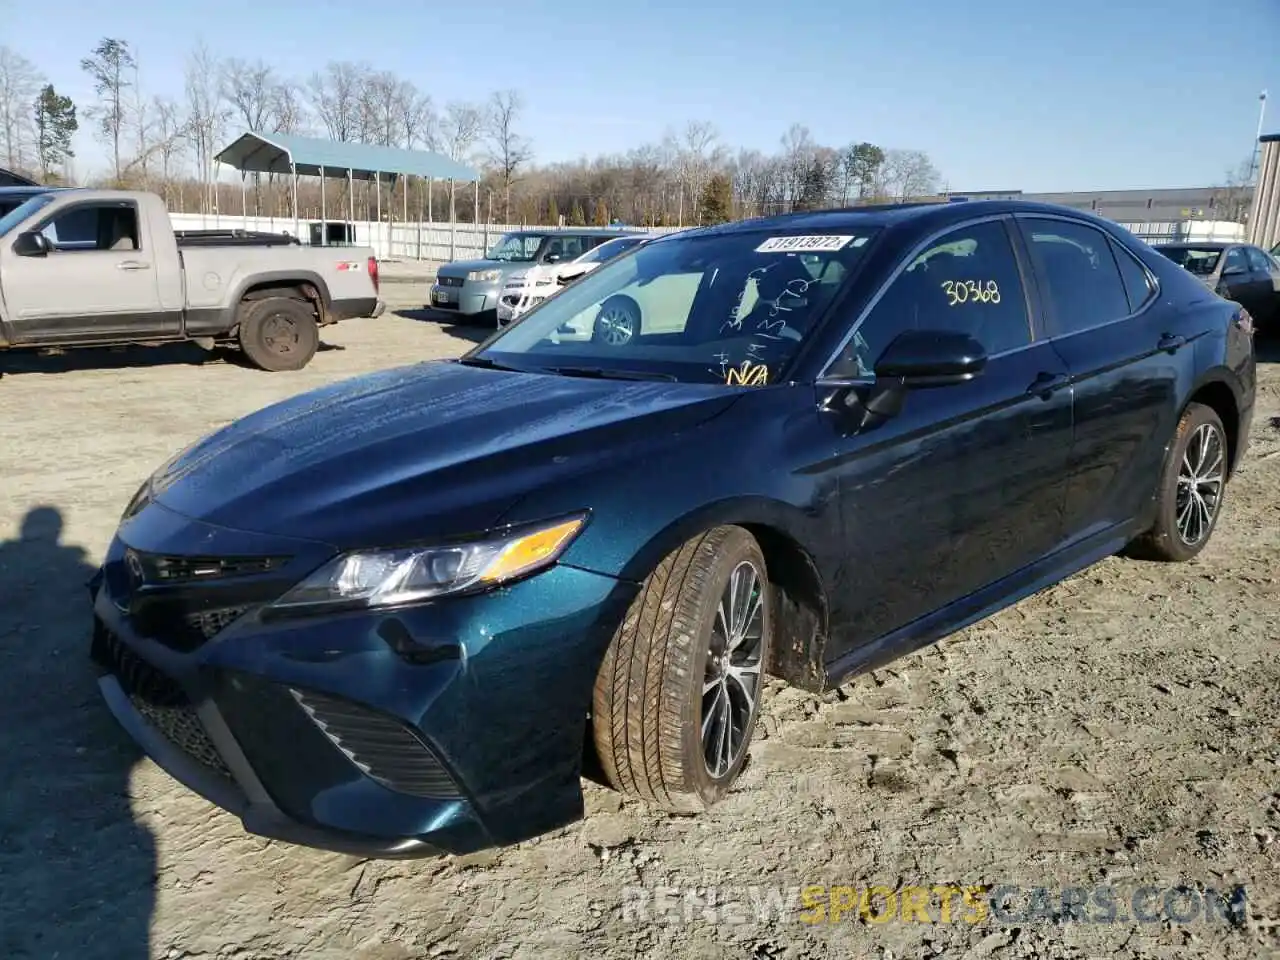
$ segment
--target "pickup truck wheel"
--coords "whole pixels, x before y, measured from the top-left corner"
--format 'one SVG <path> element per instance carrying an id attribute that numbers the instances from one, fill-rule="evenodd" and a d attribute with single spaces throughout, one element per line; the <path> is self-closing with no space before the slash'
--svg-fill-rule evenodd
<path id="1" fill-rule="evenodd" d="M 772 598 L 762 551 L 748 531 L 736 526 L 720 526 L 693 539 L 665 558 L 647 579 L 611 641 L 598 672 L 593 695 L 592 732 L 603 774 L 612 787 L 674 812 L 693 813 L 714 803 L 728 791 L 744 766 L 760 702 L 763 669 L 772 641 Z"/>
<path id="2" fill-rule="evenodd" d="M 245 303 L 239 331 L 239 342 L 244 353 L 255 366 L 271 372 L 302 369 L 311 359 L 320 345 L 318 329 L 310 306 L 298 300 L 282 297 L 274 297 Z"/>

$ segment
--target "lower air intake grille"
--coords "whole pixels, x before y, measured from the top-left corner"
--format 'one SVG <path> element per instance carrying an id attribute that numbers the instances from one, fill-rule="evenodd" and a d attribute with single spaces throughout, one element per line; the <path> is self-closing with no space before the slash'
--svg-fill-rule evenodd
<path id="1" fill-rule="evenodd" d="M 312 692 L 290 689 L 291 694 L 311 719 L 334 745 L 363 773 L 389 789 L 414 796 L 439 799 L 458 799 L 461 795 L 459 789 L 433 752 L 404 724 L 393 718 L 344 700 Z"/>
<path id="2" fill-rule="evenodd" d="M 95 628 L 93 658 L 114 676 L 135 709 L 168 740 L 190 757 L 221 776 L 232 780 L 231 773 L 197 717 L 195 710 L 180 685 L 129 649 L 111 632 L 99 624 Z"/>

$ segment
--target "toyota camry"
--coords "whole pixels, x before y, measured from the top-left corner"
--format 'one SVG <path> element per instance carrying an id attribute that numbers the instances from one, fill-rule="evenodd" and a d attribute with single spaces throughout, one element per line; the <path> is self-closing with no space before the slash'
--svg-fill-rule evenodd
<path id="1" fill-rule="evenodd" d="M 259 411 L 202 439 L 156 470 L 128 505 L 91 588 L 101 692 L 115 717 L 159 764 L 194 791 L 239 816 L 249 832 L 381 858 L 462 852 L 525 840 L 582 817 L 584 775 L 664 809 L 696 813 L 731 790 L 748 756 L 766 673 L 818 692 L 921 647 L 1118 551 L 1165 561 L 1189 561 L 1209 542 L 1246 442 L 1253 410 L 1254 356 L 1249 314 L 1114 224 L 1077 211 L 1025 202 L 985 201 L 805 213 L 711 227 L 655 240 L 595 270 L 456 360 L 426 362 L 337 383 Z M 630 317 L 626 337 L 610 319 Z"/>

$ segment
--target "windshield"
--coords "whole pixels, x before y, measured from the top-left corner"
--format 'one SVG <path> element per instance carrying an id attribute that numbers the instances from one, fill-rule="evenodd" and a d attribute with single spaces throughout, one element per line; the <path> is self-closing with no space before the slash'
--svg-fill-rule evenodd
<path id="1" fill-rule="evenodd" d="M 1159 252 L 1171 260 L 1194 274 L 1201 275 L 1211 274 L 1215 270 L 1222 253 L 1221 249 L 1211 248 L 1177 247 L 1158 247 Z"/>
<path id="2" fill-rule="evenodd" d="M 583 264 L 600 263 L 613 258 L 643 242 L 643 238 L 620 238 L 608 241 L 591 250 L 579 257 L 573 262 Z"/>
<path id="3" fill-rule="evenodd" d="M 0 236 L 4 235 L 19 223 L 23 222 L 32 214 L 52 201 L 52 194 L 38 194 L 11 208 L 0 207 Z M 6 202 L 0 200 L 0 205 Z"/>
<path id="4" fill-rule="evenodd" d="M 754 230 L 656 240 L 602 266 L 542 303 L 466 359 L 523 369 L 622 376 L 647 376 L 691 382 L 763 385 L 776 381 L 863 255 L 876 230 L 854 226 L 838 234 L 802 235 Z"/>
<path id="5" fill-rule="evenodd" d="M 511 233 L 505 235 L 487 252 L 486 259 L 499 261 L 516 262 L 532 262 L 544 238 L 543 234 L 525 233 Z"/>

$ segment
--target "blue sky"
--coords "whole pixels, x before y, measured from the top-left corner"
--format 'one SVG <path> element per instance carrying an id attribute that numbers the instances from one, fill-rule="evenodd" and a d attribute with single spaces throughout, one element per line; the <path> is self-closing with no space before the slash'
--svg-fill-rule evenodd
<path id="1" fill-rule="evenodd" d="M 335 3 L 330 0 L 226 0 L 194 5 L 146 0 L 123 4 L 68 0 L 35 15 L 30 0 L 0 0 L 0 41 L 32 60 L 60 90 L 85 103 L 92 93 L 78 62 L 103 35 L 123 38 L 134 46 L 147 90 L 181 95 L 183 59 L 199 38 L 217 55 L 266 60 L 284 73 L 304 77 L 328 59 L 361 60 L 411 79 L 437 101 L 484 99 L 494 88 L 519 88 L 527 104 L 525 124 L 540 161 L 627 150 L 693 118 L 713 121 L 725 142 L 773 151 L 790 122 L 806 124 L 817 141 L 833 145 L 859 140 L 928 151 L 952 189 L 1080 190 L 1214 185 L 1249 155 L 1257 124 L 1260 91 L 1269 89 L 1267 131 L 1280 131 L 1280 0 L 967 0 L 803 0 L 644 0 L 485 0 L 481 3 L 405 5 Z M 79 170 L 104 166 L 104 150 L 86 135 L 79 140 Z"/>

